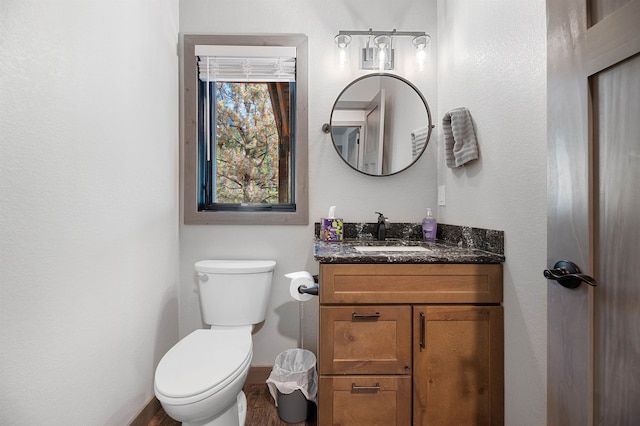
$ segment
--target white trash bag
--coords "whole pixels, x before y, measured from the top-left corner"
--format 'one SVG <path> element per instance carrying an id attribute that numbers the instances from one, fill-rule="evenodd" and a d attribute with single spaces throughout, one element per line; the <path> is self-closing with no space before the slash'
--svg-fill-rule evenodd
<path id="1" fill-rule="evenodd" d="M 311 352 L 304 349 L 290 349 L 280 353 L 276 358 L 274 365 L 269 377 L 266 381 L 270 392 L 275 402 L 278 406 L 277 389 L 283 394 L 290 394 L 299 389 L 304 395 L 306 399 L 315 402 L 317 391 L 317 385 L 316 356 Z"/>

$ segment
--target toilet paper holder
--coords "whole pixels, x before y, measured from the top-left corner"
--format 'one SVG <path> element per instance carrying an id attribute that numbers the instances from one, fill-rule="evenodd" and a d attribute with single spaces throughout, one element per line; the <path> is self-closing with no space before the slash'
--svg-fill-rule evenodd
<path id="1" fill-rule="evenodd" d="M 314 286 L 308 287 L 299 286 L 297 291 L 301 294 L 306 294 L 318 296 L 319 287 L 318 282 L 319 284 L 319 276 L 317 275 L 313 275 L 313 279 L 315 284 Z"/>

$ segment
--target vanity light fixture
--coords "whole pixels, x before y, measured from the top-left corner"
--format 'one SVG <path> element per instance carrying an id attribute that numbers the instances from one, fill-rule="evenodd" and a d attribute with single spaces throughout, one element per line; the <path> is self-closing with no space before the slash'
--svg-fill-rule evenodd
<path id="1" fill-rule="evenodd" d="M 430 43 L 430 36 L 423 32 L 414 32 L 398 31 L 395 29 L 391 31 L 374 31 L 370 29 L 367 31 L 361 31 L 341 30 L 334 38 L 336 45 L 336 65 L 342 69 L 348 65 L 350 53 L 349 48 L 353 36 L 360 36 L 366 38 L 365 47 L 361 49 L 360 64 L 360 68 L 366 70 L 375 70 L 382 71 L 395 69 L 396 53 L 396 48 L 394 48 L 394 39 L 398 37 L 412 37 L 412 44 L 415 50 L 416 58 L 416 62 L 418 70 L 423 70 Z"/>
<path id="2" fill-rule="evenodd" d="M 392 37 L 388 35 L 379 35 L 374 38 L 375 54 L 375 65 L 378 70 L 381 71 L 392 69 L 394 69 L 394 61 L 395 51 L 392 47 Z"/>
<path id="3" fill-rule="evenodd" d="M 416 65 L 419 71 L 423 71 L 426 60 L 430 47 L 430 36 L 425 34 L 426 35 L 417 36 L 413 38 L 412 43 L 416 51 Z"/>
<path id="4" fill-rule="evenodd" d="M 336 50 L 335 48 L 335 56 L 336 64 L 339 69 L 343 69 L 349 66 L 350 62 L 350 44 L 352 39 L 350 35 L 340 34 L 335 37 Z"/>

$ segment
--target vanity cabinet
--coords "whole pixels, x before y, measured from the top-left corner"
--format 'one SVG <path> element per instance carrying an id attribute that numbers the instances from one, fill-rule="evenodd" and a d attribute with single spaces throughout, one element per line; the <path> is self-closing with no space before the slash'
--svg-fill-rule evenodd
<path id="1" fill-rule="evenodd" d="M 320 264 L 320 325 L 318 363 L 319 379 L 318 420 L 320 425 L 496 425 L 503 424 L 503 347 L 502 264 Z"/>

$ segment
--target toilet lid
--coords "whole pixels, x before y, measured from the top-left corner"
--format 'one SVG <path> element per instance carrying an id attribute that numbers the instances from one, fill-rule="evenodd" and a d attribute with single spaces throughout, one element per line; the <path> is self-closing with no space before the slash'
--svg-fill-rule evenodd
<path id="1" fill-rule="evenodd" d="M 200 394 L 216 386 L 234 374 L 245 362 L 251 356 L 252 346 L 251 334 L 246 329 L 240 330 L 207 330 L 201 329 L 193 332 L 179 342 L 167 352 L 158 365 L 155 376 L 155 388 L 162 394 L 169 397 L 181 398 Z"/>
<path id="2" fill-rule="evenodd" d="M 195 270 L 202 273 L 236 274 L 242 274 L 263 273 L 273 271 L 277 262 L 270 260 L 203 260 L 195 263 Z"/>

